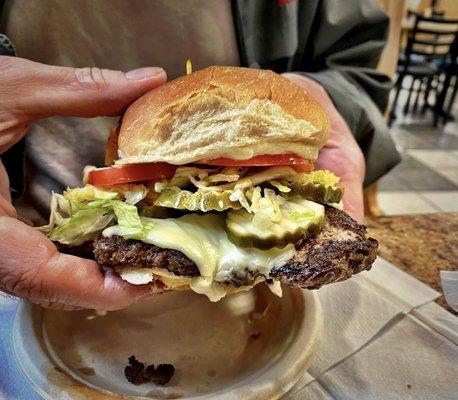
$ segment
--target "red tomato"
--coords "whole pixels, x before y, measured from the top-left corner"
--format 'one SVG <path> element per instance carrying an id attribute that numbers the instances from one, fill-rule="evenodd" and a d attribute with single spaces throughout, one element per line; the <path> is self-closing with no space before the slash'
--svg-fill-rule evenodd
<path id="1" fill-rule="evenodd" d="M 133 164 L 120 166 L 101 168 L 94 170 L 89 173 L 89 183 L 95 186 L 100 186 L 111 185 L 142 181 L 158 181 L 164 179 L 168 179 L 172 178 L 177 167 L 177 166 L 165 163 L 147 163 L 143 164 Z"/>
<path id="2" fill-rule="evenodd" d="M 217 166 L 233 167 L 258 166 L 282 166 L 289 165 L 294 167 L 299 172 L 309 172 L 313 170 L 313 164 L 310 160 L 304 159 L 293 154 L 279 154 L 277 155 L 260 155 L 244 160 L 238 160 L 226 158 L 219 158 L 199 161 L 198 163 Z"/>

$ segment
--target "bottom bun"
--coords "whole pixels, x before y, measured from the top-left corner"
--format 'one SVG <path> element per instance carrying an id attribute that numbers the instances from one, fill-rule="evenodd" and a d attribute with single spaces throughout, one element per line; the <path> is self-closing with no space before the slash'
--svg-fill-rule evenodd
<path id="1" fill-rule="evenodd" d="M 191 290 L 191 281 L 199 277 L 194 277 L 178 276 L 166 270 L 158 268 L 118 267 L 120 268 L 114 268 L 121 278 L 132 284 L 140 285 L 158 281 L 162 283 L 165 291 L 177 290 L 181 291 L 186 290 Z M 259 277 L 249 285 L 241 286 L 228 285 L 216 282 L 212 282 L 215 286 L 224 290 L 225 294 L 231 294 L 252 289 L 257 284 L 265 281 L 265 277 Z M 280 282 L 275 282 L 267 286 L 277 295 L 281 296 L 281 289 Z"/>

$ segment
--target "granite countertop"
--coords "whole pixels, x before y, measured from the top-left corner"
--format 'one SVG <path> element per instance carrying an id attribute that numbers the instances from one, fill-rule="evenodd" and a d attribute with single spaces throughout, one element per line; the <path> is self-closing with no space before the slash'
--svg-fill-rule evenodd
<path id="1" fill-rule="evenodd" d="M 458 212 L 450 213 L 419 214 L 373 217 L 367 217 L 366 222 L 369 234 L 379 240 L 380 244 L 379 252 L 380 256 L 438 291 L 442 292 L 441 282 L 439 274 L 439 270 L 458 270 Z M 447 304 L 443 296 L 436 300 L 441 305 L 457 315 Z"/>

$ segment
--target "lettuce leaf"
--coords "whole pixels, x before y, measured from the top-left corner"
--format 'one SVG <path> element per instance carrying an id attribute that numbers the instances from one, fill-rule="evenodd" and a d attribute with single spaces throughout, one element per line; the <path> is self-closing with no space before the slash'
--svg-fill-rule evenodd
<path id="1" fill-rule="evenodd" d="M 101 200 L 124 199 L 129 204 L 136 204 L 145 198 L 149 192 L 148 188 L 141 184 L 121 184 L 113 186 L 109 186 L 103 189 L 98 188 L 89 184 L 83 187 L 71 189 L 67 189 L 64 193 L 64 197 L 69 200 L 80 202 L 97 200 Z"/>
<path id="2" fill-rule="evenodd" d="M 72 200 L 78 202 L 88 201 L 95 200 L 101 200 L 114 199 L 118 197 L 118 193 L 113 191 L 108 191 L 97 188 L 91 185 L 87 185 L 85 186 L 66 190 L 63 195 L 67 200 Z"/>
<path id="3" fill-rule="evenodd" d="M 252 211 L 254 214 L 252 222 L 255 226 L 261 229 L 267 229 L 275 223 L 280 222 L 283 216 L 281 211 L 280 206 L 286 202 L 284 198 L 278 195 L 271 189 L 266 188 L 264 191 L 264 197 L 257 198 L 259 194 L 254 195 L 254 191 L 252 198 L 256 196 L 256 202 L 251 204 L 257 207 L 252 207 Z"/>
<path id="4" fill-rule="evenodd" d="M 93 239 L 104 229 L 117 221 L 122 230 L 122 235 L 127 238 L 131 236 L 140 236 L 145 228 L 138 214 L 138 210 L 136 206 L 123 201 L 111 198 L 114 196 L 104 194 L 110 192 L 101 193 L 85 188 L 85 190 L 77 191 L 73 191 L 67 199 L 62 195 L 53 193 L 51 204 L 51 211 L 49 224 L 43 227 L 39 228 L 42 232 L 46 233 L 51 240 L 70 245 L 77 245 Z M 89 198 L 100 197 L 108 197 L 108 198 L 82 202 L 72 199 L 80 199 L 83 197 Z"/>
<path id="5" fill-rule="evenodd" d="M 142 232 L 143 226 L 138 213 L 137 207 L 120 201 L 112 201 L 112 206 L 117 219 L 118 224 L 121 229 L 121 233 L 124 238 L 128 238 L 137 235 Z"/>
<path id="6" fill-rule="evenodd" d="M 72 215 L 64 219 L 49 232 L 48 236 L 51 240 L 70 245 L 78 245 L 95 238 L 99 232 L 109 225 L 114 220 L 114 214 L 109 208 L 95 208 L 87 207 L 89 208 L 79 210 Z"/>
<path id="7" fill-rule="evenodd" d="M 280 192 L 283 193 L 287 193 L 291 191 L 291 188 L 288 187 L 275 180 L 272 180 L 268 182 Z"/>

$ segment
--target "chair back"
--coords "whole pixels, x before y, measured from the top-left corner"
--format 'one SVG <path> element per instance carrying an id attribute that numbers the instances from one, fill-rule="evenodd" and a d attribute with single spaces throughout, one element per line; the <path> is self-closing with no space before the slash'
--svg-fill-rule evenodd
<path id="1" fill-rule="evenodd" d="M 428 17 L 414 13 L 415 19 L 413 28 L 408 32 L 407 43 L 405 53 L 407 64 L 410 61 L 413 55 L 419 56 L 423 58 L 427 61 L 438 60 L 444 60 L 451 57 L 456 58 L 456 47 L 458 32 L 458 19 L 446 19 L 438 16 Z"/>

